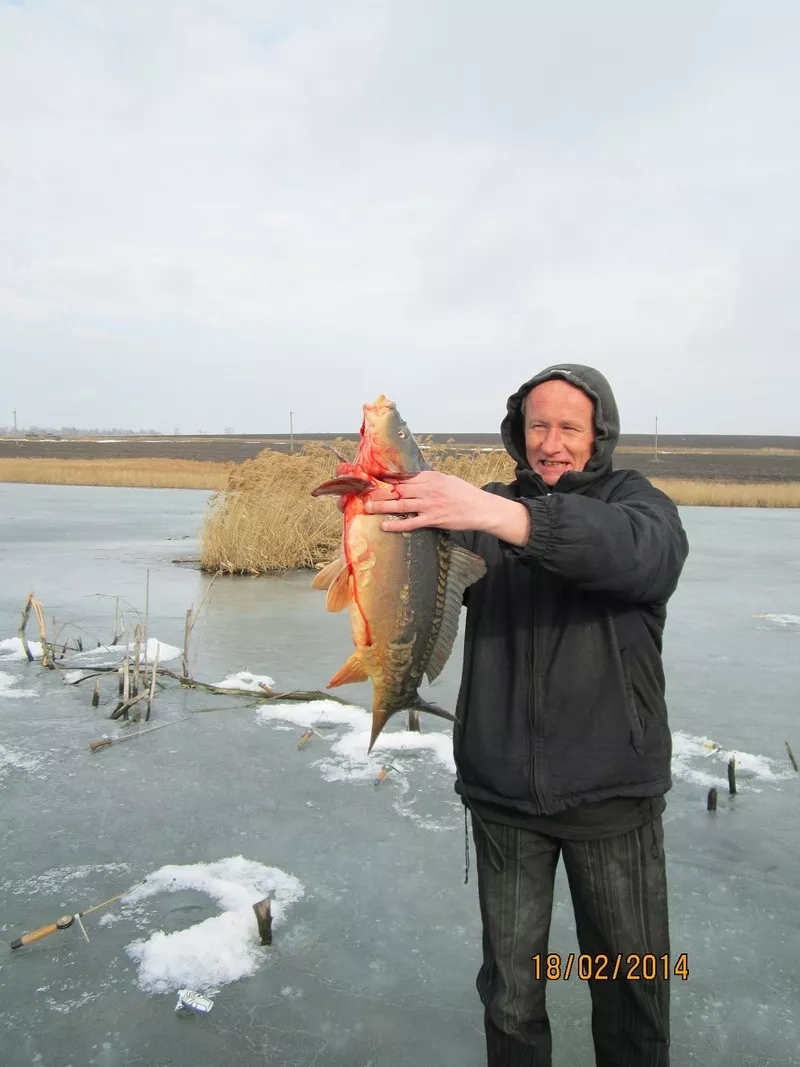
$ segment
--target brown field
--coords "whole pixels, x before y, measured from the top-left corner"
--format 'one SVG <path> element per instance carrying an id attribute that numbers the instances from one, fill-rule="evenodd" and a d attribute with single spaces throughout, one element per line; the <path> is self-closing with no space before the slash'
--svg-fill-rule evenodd
<path id="1" fill-rule="evenodd" d="M 668 436 L 659 435 L 659 455 L 654 458 L 652 442 L 641 436 L 623 435 L 617 451 L 617 467 L 634 467 L 650 478 L 731 483 L 769 483 L 800 482 L 800 438 Z M 143 476 L 153 460 L 180 460 L 186 463 L 236 464 L 253 458 L 266 448 L 280 452 L 289 452 L 289 438 L 277 435 L 164 437 L 124 437 L 103 443 L 102 439 L 0 438 L 0 459 L 105 460 L 139 460 Z M 498 434 L 419 435 L 419 439 L 434 442 L 437 449 L 452 441 L 454 451 L 461 452 L 470 448 L 503 448 Z M 354 443 L 358 435 L 319 434 L 293 440 L 295 450 L 300 450 L 307 442 L 320 443 L 344 440 Z"/>

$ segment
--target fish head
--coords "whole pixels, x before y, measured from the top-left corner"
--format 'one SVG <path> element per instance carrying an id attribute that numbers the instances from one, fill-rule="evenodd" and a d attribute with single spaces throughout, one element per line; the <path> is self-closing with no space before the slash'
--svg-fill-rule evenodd
<path id="1" fill-rule="evenodd" d="M 358 464 L 374 476 L 384 480 L 400 480 L 430 468 L 411 432 L 399 413 L 394 402 L 381 394 L 373 404 L 364 404 Z"/>

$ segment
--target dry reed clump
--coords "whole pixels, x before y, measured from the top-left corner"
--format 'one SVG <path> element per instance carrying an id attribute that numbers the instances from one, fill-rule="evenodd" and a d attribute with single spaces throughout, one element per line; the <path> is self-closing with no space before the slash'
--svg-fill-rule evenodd
<path id="1" fill-rule="evenodd" d="M 201 568 L 208 571 L 252 574 L 313 566 L 336 555 L 341 538 L 341 515 L 336 507 L 335 497 L 311 498 L 311 490 L 334 475 L 339 459 L 328 447 L 308 442 L 298 453 L 284 453 L 267 449 L 233 469 L 230 474 L 227 487 L 212 499 L 201 536 Z M 337 441 L 334 446 L 350 460 L 354 458 L 357 446 L 353 442 Z"/>
<path id="2" fill-rule="evenodd" d="M 17 483 L 162 488 L 191 488 L 217 490 L 225 486 L 234 463 L 225 463 L 161 458 L 141 459 L 127 459 L 101 458 L 84 460 L 74 459 L 18 458 L 0 458 L 0 482 Z"/>
<path id="3" fill-rule="evenodd" d="M 334 497 L 311 498 L 311 490 L 334 475 L 339 459 L 328 447 L 308 442 L 299 453 L 291 454 L 266 450 L 232 470 L 226 488 L 215 495 L 205 521 L 201 537 L 201 568 L 213 572 L 256 574 L 273 571 L 316 567 L 335 558 L 341 541 L 342 519 Z M 426 448 L 426 458 L 432 467 L 481 485 L 494 480 L 507 480 L 513 476 L 513 463 L 505 453 L 456 453 L 444 447 Z M 356 457 L 356 442 L 339 440 L 332 445 L 350 461 Z"/>

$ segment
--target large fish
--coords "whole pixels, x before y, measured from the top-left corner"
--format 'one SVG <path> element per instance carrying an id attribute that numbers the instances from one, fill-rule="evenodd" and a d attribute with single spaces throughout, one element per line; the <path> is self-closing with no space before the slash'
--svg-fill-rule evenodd
<path id="1" fill-rule="evenodd" d="M 374 404 L 364 404 L 360 446 L 354 463 L 339 466 L 337 477 L 318 486 L 311 495 L 345 495 L 341 556 L 315 575 L 312 587 L 327 590 L 326 608 L 334 612 L 349 608 L 355 651 L 328 684 L 329 688 L 370 679 L 373 684 L 372 732 L 368 752 L 392 714 L 401 710 L 424 710 L 455 722 L 454 715 L 418 696 L 423 673 L 431 683 L 441 672 L 453 649 L 465 589 L 486 574 L 485 560 L 455 544 L 443 529 L 425 528 L 409 532 L 384 532 L 380 525 L 389 516 L 365 514 L 364 503 L 368 492 L 431 469 L 393 403 L 381 394 Z"/>

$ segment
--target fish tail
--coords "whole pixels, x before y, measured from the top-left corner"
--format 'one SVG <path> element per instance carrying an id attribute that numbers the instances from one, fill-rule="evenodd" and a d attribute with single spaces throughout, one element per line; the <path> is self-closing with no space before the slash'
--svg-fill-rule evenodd
<path id="1" fill-rule="evenodd" d="M 418 710 L 427 712 L 454 723 L 457 722 L 456 716 L 439 705 L 425 700 L 418 696 L 416 702 L 410 706 L 410 710 Z"/>
<path id="2" fill-rule="evenodd" d="M 417 695 L 412 704 L 408 704 L 405 710 L 411 713 L 424 711 L 452 722 L 457 722 L 455 715 L 436 704 L 427 701 Z M 380 701 L 377 697 L 373 706 L 372 719 L 372 727 L 368 755 L 371 751 L 375 742 L 389 719 L 396 712 L 383 710 L 380 706 Z M 410 726 L 411 729 L 419 729 L 418 720 L 415 726 Z"/>

